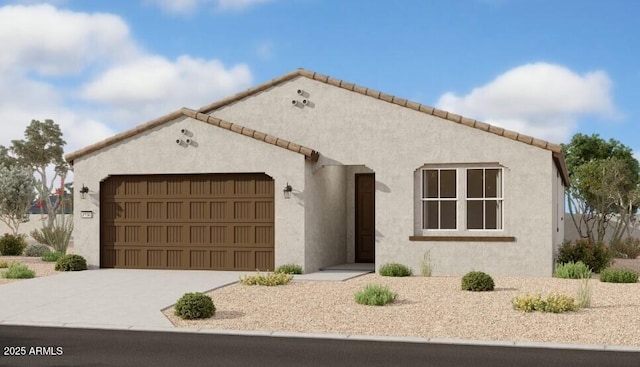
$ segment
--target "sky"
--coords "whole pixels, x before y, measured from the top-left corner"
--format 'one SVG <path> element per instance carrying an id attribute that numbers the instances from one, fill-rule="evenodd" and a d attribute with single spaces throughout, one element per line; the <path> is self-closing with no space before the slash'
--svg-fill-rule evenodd
<path id="1" fill-rule="evenodd" d="M 61 127 L 66 143 L 66 154 L 183 107 L 197 108 L 285 74 L 300 67 L 556 143 L 568 143 L 575 133 L 597 134 L 606 139 L 613 138 L 632 148 L 640 160 L 640 2 L 620 0 L 407 0 L 394 2 L 373 0 L 57 0 L 0 0 L 0 144 L 7 146 L 14 139 L 20 139 L 31 120 L 53 119 Z"/>

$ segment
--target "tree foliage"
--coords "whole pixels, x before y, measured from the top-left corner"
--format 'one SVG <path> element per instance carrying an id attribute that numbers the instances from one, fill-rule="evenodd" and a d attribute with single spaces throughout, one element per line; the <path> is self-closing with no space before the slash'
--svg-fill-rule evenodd
<path id="1" fill-rule="evenodd" d="M 43 122 L 34 119 L 25 130 L 23 140 L 13 140 L 9 148 L 0 145 L 0 164 L 29 168 L 37 176 L 35 188 L 41 201 L 45 202 L 49 215 L 48 226 L 52 225 L 56 214 L 62 202 L 62 190 L 54 191 L 60 181 L 64 181 L 69 170 L 69 166 L 63 158 L 63 154 L 65 142 L 62 137 L 62 133 L 59 126 L 52 120 L 47 119 Z M 53 167 L 53 174 L 49 178 L 47 170 L 49 167 Z M 54 192 L 56 197 L 52 198 Z"/>
<path id="2" fill-rule="evenodd" d="M 0 164 L 0 220 L 5 223 L 12 231 L 14 235 L 18 234 L 19 227 L 25 218 L 25 214 L 35 197 L 34 187 L 35 183 L 34 177 L 30 170 L 16 165 L 9 167 Z"/>
<path id="3" fill-rule="evenodd" d="M 632 150 L 628 147 L 613 139 L 606 141 L 596 134 L 589 136 L 581 134 L 576 134 L 568 145 L 563 145 L 567 166 L 570 176 L 570 186 L 567 190 L 569 208 L 574 223 L 581 237 L 599 241 L 603 241 L 607 230 L 615 217 L 612 233 L 612 241 L 619 241 L 625 232 L 630 235 L 632 223 L 635 219 L 637 210 L 640 203 L 640 164 L 633 156 Z"/>

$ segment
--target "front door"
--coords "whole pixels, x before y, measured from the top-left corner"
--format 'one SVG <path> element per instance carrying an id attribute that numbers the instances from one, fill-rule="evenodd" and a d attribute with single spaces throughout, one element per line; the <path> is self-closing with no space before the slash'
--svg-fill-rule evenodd
<path id="1" fill-rule="evenodd" d="M 355 181 L 355 261 L 361 263 L 373 263 L 375 259 L 375 174 L 372 173 L 368 174 L 355 174 Z"/>

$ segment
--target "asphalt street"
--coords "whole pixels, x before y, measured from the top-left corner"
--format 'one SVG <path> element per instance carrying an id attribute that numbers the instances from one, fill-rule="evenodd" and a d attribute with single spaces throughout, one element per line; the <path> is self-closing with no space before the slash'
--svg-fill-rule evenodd
<path id="1" fill-rule="evenodd" d="M 575 366 L 640 366 L 640 353 L 606 351 L 459 345 L 369 341 L 351 341 L 324 339 L 228 335 L 193 333 L 61 328 L 15 326 L 0 326 L 0 344 L 3 354 L 0 358 L 0 366 L 158 366 L 297 366 L 488 366 L 543 366 L 560 365 L 564 367 Z"/>

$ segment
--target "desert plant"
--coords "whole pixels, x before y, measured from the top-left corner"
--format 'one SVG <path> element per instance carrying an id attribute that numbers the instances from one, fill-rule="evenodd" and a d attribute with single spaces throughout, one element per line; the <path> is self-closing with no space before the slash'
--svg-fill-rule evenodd
<path id="1" fill-rule="evenodd" d="M 64 256 L 57 260 L 55 267 L 55 271 L 78 271 L 87 270 L 87 265 L 86 261 L 82 256 L 74 254 L 70 254 Z"/>
<path id="2" fill-rule="evenodd" d="M 550 294 L 545 300 L 539 295 L 534 296 L 528 295 L 521 295 L 512 299 L 512 305 L 514 309 L 526 312 L 531 312 L 536 311 L 545 312 L 560 313 L 570 311 L 574 311 L 578 309 L 578 307 L 573 298 L 562 294 Z"/>
<path id="3" fill-rule="evenodd" d="M 197 292 L 193 293 L 185 293 L 177 302 L 174 309 L 174 314 L 183 319 L 201 319 L 208 318 L 214 315 L 216 310 L 215 306 L 210 296 Z"/>
<path id="4" fill-rule="evenodd" d="M 625 240 L 618 241 L 611 243 L 611 249 L 613 252 L 615 257 L 633 259 L 637 258 L 640 254 L 640 238 L 627 237 Z"/>
<path id="5" fill-rule="evenodd" d="M 622 268 L 608 268 L 603 270 L 600 274 L 600 282 L 621 283 L 637 283 L 639 278 L 638 273 L 630 269 Z"/>
<path id="6" fill-rule="evenodd" d="M 379 272 L 381 276 L 400 277 L 412 276 L 412 270 L 408 267 L 402 264 L 396 263 L 388 263 L 381 266 Z"/>
<path id="7" fill-rule="evenodd" d="M 18 279 L 35 278 L 35 271 L 29 269 L 26 265 L 18 263 L 10 263 L 6 271 L 1 275 L 5 278 L 12 279 Z"/>
<path id="8" fill-rule="evenodd" d="M 0 268 L 7 268 L 9 265 L 10 264 L 6 261 L 2 260 L 0 260 Z"/>
<path id="9" fill-rule="evenodd" d="M 280 266 L 275 269 L 275 273 L 296 274 L 303 274 L 303 271 L 302 266 L 295 264 L 285 264 Z"/>
<path id="10" fill-rule="evenodd" d="M 51 252 L 50 248 L 46 245 L 38 243 L 34 243 L 36 244 L 29 244 L 24 251 L 24 256 L 33 257 L 41 257 L 46 253 Z"/>
<path id="11" fill-rule="evenodd" d="M 31 236 L 40 243 L 51 247 L 56 251 L 66 254 L 66 253 L 73 229 L 73 217 L 61 215 L 57 217 L 51 226 L 46 226 L 40 229 L 37 229 L 31 232 Z"/>
<path id="12" fill-rule="evenodd" d="M 386 286 L 374 284 L 368 284 L 361 290 L 355 293 L 354 297 L 356 303 L 365 305 L 374 306 L 382 306 L 388 303 L 393 302 L 397 298 L 397 294 L 393 292 Z"/>
<path id="13" fill-rule="evenodd" d="M 565 240 L 559 248 L 557 262 L 559 263 L 578 262 L 580 261 L 590 267 L 593 272 L 598 273 L 609 265 L 613 257 L 612 252 L 603 242 L 597 242 L 586 239 L 579 239 L 574 242 L 566 241 Z"/>
<path id="14" fill-rule="evenodd" d="M 0 238 L 0 253 L 5 256 L 20 256 L 23 252 L 27 245 L 25 240 L 25 236 L 20 234 L 16 235 L 10 234 L 5 233 L 3 237 Z"/>
<path id="15" fill-rule="evenodd" d="M 66 256 L 60 252 L 55 251 L 51 251 L 42 255 L 41 260 L 47 262 L 57 262 L 61 257 Z"/>
<path id="16" fill-rule="evenodd" d="M 275 273 L 263 274 L 259 273 L 254 275 L 248 276 L 250 275 L 245 276 L 240 279 L 240 283 L 244 285 L 254 285 L 271 286 L 284 285 L 289 283 L 294 276 L 284 273 Z"/>
<path id="17" fill-rule="evenodd" d="M 587 265 L 580 261 L 576 262 L 571 261 L 567 263 L 557 264 L 555 269 L 554 276 L 558 278 L 571 279 L 575 279 L 590 278 L 592 274 L 591 269 Z"/>
<path id="18" fill-rule="evenodd" d="M 591 279 L 586 277 L 581 279 L 580 284 L 578 291 L 576 303 L 577 308 L 589 308 L 591 305 L 591 287 L 589 281 Z"/>
<path id="19" fill-rule="evenodd" d="M 431 258 L 430 251 L 431 250 L 428 250 L 424 252 L 423 257 L 420 264 L 420 271 L 422 276 L 429 277 L 431 276 L 434 269 L 434 266 Z"/>
<path id="20" fill-rule="evenodd" d="M 473 291 L 490 291 L 494 290 L 495 284 L 491 276 L 483 272 L 479 271 L 472 271 L 463 276 L 461 283 L 462 290 Z"/>

